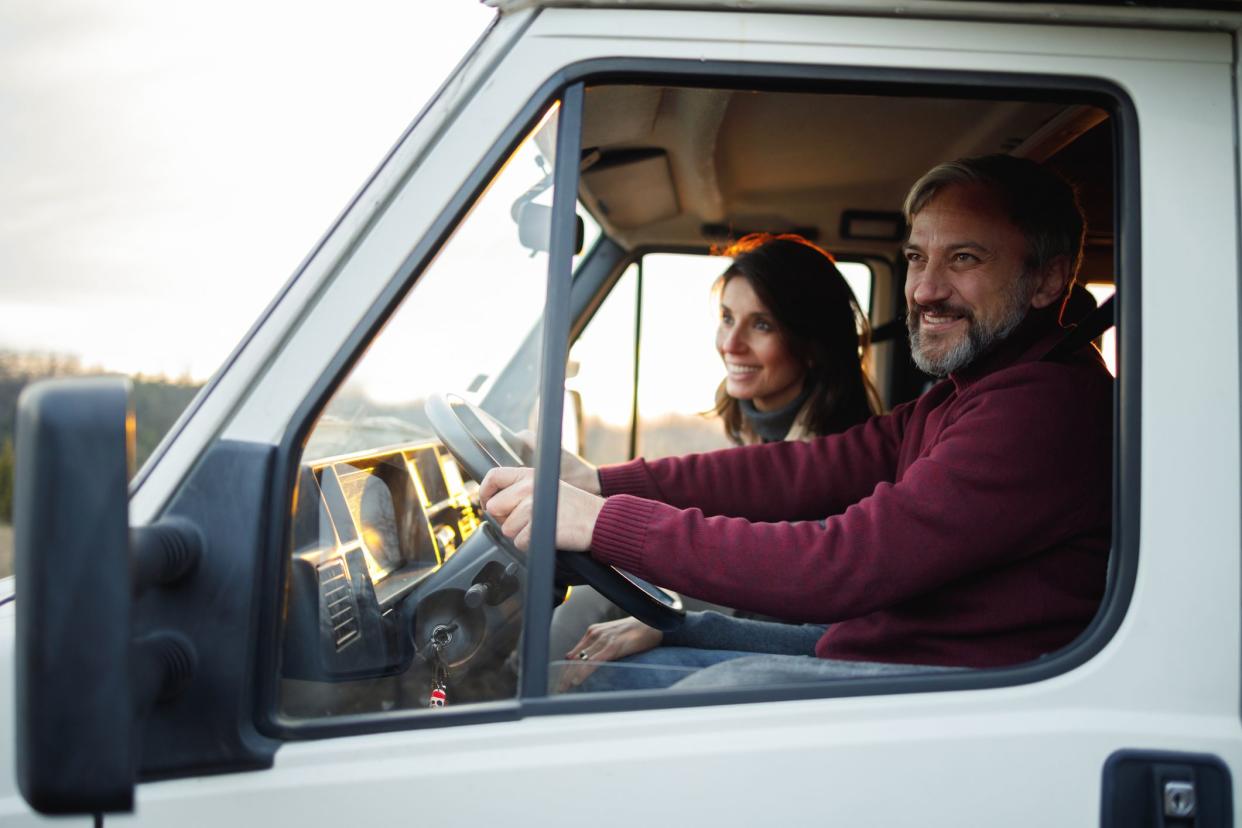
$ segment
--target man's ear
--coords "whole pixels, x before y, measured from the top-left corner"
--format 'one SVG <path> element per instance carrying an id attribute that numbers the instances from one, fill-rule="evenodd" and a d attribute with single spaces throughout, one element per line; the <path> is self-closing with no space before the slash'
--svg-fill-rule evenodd
<path id="1" fill-rule="evenodd" d="M 1037 288 L 1031 299 L 1031 307 L 1038 309 L 1045 308 L 1059 301 L 1063 298 L 1071 277 L 1069 258 L 1064 256 L 1059 256 L 1050 261 L 1036 277 L 1038 281 Z"/>

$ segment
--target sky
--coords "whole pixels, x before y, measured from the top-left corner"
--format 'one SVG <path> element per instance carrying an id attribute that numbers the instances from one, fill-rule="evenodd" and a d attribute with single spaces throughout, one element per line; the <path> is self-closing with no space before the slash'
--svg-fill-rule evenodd
<path id="1" fill-rule="evenodd" d="M 204 381 L 213 373 L 495 15 L 476 0 L 359 1 L 351 3 L 222 0 L 205 7 L 151 0 L 3 0 L 0 11 L 0 349 L 77 355 L 87 368 Z M 724 264 L 720 260 L 678 264 L 674 295 L 659 300 L 678 312 L 666 321 L 645 314 L 643 343 L 678 358 L 650 361 L 643 378 L 645 414 L 697 412 L 709 407 L 723 371 L 713 345 L 716 314 L 707 289 Z M 613 422 L 627 421 L 631 352 L 615 345 L 633 334 L 623 314 L 604 315 L 573 355 L 586 366 L 576 382 L 591 411 Z M 415 379 L 404 367 L 410 352 L 393 325 L 386 348 L 376 346 L 356 376 L 369 396 L 388 403 L 466 384 L 486 359 L 422 363 L 417 382 L 393 383 L 392 377 Z M 506 272 L 505 290 L 517 290 L 514 263 L 542 272 L 543 262 L 508 253 L 501 268 L 464 260 L 463 273 Z M 477 222 L 515 234 L 507 217 L 514 194 L 496 193 L 494 211 Z M 512 172 L 519 195 L 542 175 L 528 158 Z M 512 352 L 490 340 L 458 341 L 458 349 Z M 405 327 L 421 333 L 455 320 L 433 317 Z M 474 259 L 487 252 L 483 244 L 460 243 Z M 519 341 L 530 326 L 508 324 Z M 496 289 L 480 286 L 477 295 L 494 295 Z"/>
<path id="2" fill-rule="evenodd" d="M 324 2 L 219 2 L 205 8 L 153 0 L 6 0 L 0 6 L 0 280 L 0 349 L 76 354 L 87 367 L 203 381 L 211 375 L 492 19 L 495 12 L 473 0 L 421 0 L 401 3 L 364 0 L 345 6 Z M 701 411 L 710 404 L 722 371 L 712 343 L 715 322 L 707 287 L 723 265 L 718 261 L 694 268 L 700 275 L 675 281 L 684 297 L 671 305 L 697 308 L 693 322 L 670 320 L 680 371 L 645 378 L 659 410 Z M 487 360 L 460 358 L 421 365 L 416 378 L 392 366 L 408 362 L 409 347 L 395 331 L 424 332 L 437 324 L 430 280 L 414 292 L 430 319 L 390 327 L 355 376 L 369 397 L 388 403 L 467 383 Z M 591 343 L 579 349 L 594 369 L 581 379 L 591 410 L 617 422 L 629 417 L 627 350 L 614 345 L 632 333 L 632 323 L 603 324 Z M 465 260 L 449 280 L 459 290 L 462 274 L 506 271 L 505 283 L 479 292 L 516 291 L 515 265 L 534 274 L 546 264 L 507 252 L 502 269 Z M 477 223 L 515 235 L 507 216 L 514 194 L 505 192 Z M 518 195 L 538 179 L 539 171 L 530 161 L 513 168 Z M 493 336 L 458 342 L 458 349 L 512 352 Z M 468 238 L 460 245 L 471 260 L 490 251 Z M 519 341 L 530 326 L 508 324 Z"/>
<path id="3" fill-rule="evenodd" d="M 495 15 L 475 0 L 300 2 L 220 0 L 206 6 L 143 0 L 4 0 L 0 10 L 0 350 L 47 351 L 80 356 L 84 364 L 116 371 L 205 379 L 215 370 Z"/>

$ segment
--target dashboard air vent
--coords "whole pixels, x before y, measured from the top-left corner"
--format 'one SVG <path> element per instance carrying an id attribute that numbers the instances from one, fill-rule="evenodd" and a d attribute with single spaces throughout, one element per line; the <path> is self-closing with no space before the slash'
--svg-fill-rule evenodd
<path id="1" fill-rule="evenodd" d="M 360 634 L 356 602 L 348 572 L 343 559 L 338 557 L 318 567 L 321 600 L 332 628 L 332 636 L 336 650 L 340 651 L 359 638 Z"/>

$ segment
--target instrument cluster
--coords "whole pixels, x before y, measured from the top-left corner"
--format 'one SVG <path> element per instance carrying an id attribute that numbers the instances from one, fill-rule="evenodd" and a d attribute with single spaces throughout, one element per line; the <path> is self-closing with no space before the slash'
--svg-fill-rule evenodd
<path id="1" fill-rule="evenodd" d="M 285 629 L 284 676 L 334 681 L 394 672 L 411 659 L 411 645 L 400 610 L 402 600 L 449 560 L 480 526 L 480 517 L 472 498 L 476 485 L 465 481 L 455 459 L 436 442 L 426 442 L 373 452 L 329 458 L 304 466 L 300 471 L 293 518 L 293 545 Z"/>

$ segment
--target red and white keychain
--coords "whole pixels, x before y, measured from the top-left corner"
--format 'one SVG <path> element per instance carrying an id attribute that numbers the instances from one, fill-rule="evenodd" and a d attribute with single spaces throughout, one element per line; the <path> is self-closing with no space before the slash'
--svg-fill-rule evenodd
<path id="1" fill-rule="evenodd" d="M 430 643 L 432 648 L 435 666 L 433 683 L 429 696 L 428 707 L 432 709 L 443 709 L 448 703 L 447 690 L 448 669 L 444 661 L 442 651 L 451 636 L 450 632 L 437 627 Z"/>

